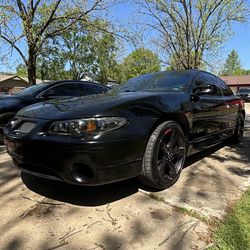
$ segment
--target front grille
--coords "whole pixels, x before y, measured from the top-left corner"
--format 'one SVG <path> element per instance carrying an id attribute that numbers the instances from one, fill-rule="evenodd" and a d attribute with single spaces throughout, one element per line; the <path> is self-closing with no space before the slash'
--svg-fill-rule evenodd
<path id="1" fill-rule="evenodd" d="M 31 132 L 36 126 L 36 123 L 32 122 L 23 122 L 17 129 L 16 131 L 22 133 L 27 134 Z"/>

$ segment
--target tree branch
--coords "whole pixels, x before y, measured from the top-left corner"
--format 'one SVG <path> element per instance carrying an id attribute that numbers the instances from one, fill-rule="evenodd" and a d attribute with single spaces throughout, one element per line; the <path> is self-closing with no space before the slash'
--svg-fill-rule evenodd
<path id="1" fill-rule="evenodd" d="M 1 29 L 0 32 L 0 37 L 4 40 L 9 44 L 19 53 L 23 60 L 26 65 L 28 64 L 27 60 L 24 55 L 20 48 L 18 48 L 15 44 L 15 42 L 10 39 L 6 36 L 2 34 L 1 33 Z"/>

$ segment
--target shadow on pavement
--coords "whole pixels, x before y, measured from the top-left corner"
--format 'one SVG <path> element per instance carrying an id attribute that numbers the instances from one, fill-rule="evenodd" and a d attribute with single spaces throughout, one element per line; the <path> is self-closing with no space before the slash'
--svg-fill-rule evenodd
<path id="1" fill-rule="evenodd" d="M 98 206 L 113 202 L 122 199 L 131 195 L 137 192 L 139 188 L 139 184 L 136 179 L 132 179 L 110 184 L 99 186 L 90 187 L 70 185 L 62 182 L 57 181 L 53 181 L 33 176 L 22 172 L 21 177 L 25 185 L 31 190 L 39 194 L 52 199 L 81 206 Z"/>
<path id="2" fill-rule="evenodd" d="M 226 146 L 227 146 L 227 143 L 225 142 L 223 142 L 219 144 L 210 148 L 195 154 L 187 158 L 185 163 L 184 168 L 186 168 L 191 165 L 205 158 L 210 156 L 216 152 L 217 151 Z"/>

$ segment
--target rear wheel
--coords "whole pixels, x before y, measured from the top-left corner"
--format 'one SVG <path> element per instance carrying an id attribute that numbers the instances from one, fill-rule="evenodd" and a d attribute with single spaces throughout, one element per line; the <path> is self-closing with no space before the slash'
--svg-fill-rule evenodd
<path id="1" fill-rule="evenodd" d="M 240 143 L 241 142 L 243 138 L 244 128 L 244 121 L 245 119 L 243 114 L 241 113 L 238 117 L 237 123 L 236 126 L 234 133 L 234 135 L 232 137 L 232 142 L 236 143 Z"/>
<path id="2" fill-rule="evenodd" d="M 0 117 L 0 144 L 3 144 L 3 130 L 4 128 L 8 123 L 15 115 L 16 114 L 12 112 L 8 112 L 8 113 L 1 114 Z"/>
<path id="3" fill-rule="evenodd" d="M 186 143 L 184 134 L 181 128 L 178 124 L 173 121 L 168 121 L 159 125 L 154 131 L 150 137 L 146 149 L 143 160 L 142 172 L 139 178 L 145 184 L 149 186 L 153 187 L 157 189 L 164 189 L 171 186 L 177 181 L 181 172 L 185 161 L 186 153 Z"/>

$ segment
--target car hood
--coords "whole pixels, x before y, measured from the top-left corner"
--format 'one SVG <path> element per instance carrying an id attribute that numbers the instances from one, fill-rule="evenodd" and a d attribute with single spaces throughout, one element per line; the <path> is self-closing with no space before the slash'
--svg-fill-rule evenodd
<path id="1" fill-rule="evenodd" d="M 18 104 L 19 104 L 20 100 L 21 99 L 16 96 L 0 96 L 0 112 L 2 109 L 14 107 Z"/>
<path id="2" fill-rule="evenodd" d="M 126 112 L 132 109 L 143 106 L 143 105 L 149 109 L 153 106 L 156 107 L 160 105 L 161 99 L 162 94 L 158 93 L 137 92 L 123 93 L 119 93 L 109 92 L 107 93 L 87 96 L 79 98 L 73 98 L 61 100 L 53 100 L 40 103 L 29 106 L 19 111 L 17 115 L 31 118 L 46 119 L 50 120 L 67 119 L 72 119 L 88 117 L 94 117 L 109 116 L 122 115 L 126 116 Z M 171 99 L 168 103 L 174 103 L 176 99 L 176 94 L 170 93 L 166 94 L 165 92 L 164 97 L 165 100 L 168 95 L 167 99 Z M 166 105 L 161 105 L 161 109 L 162 111 L 162 106 L 166 107 Z"/>

